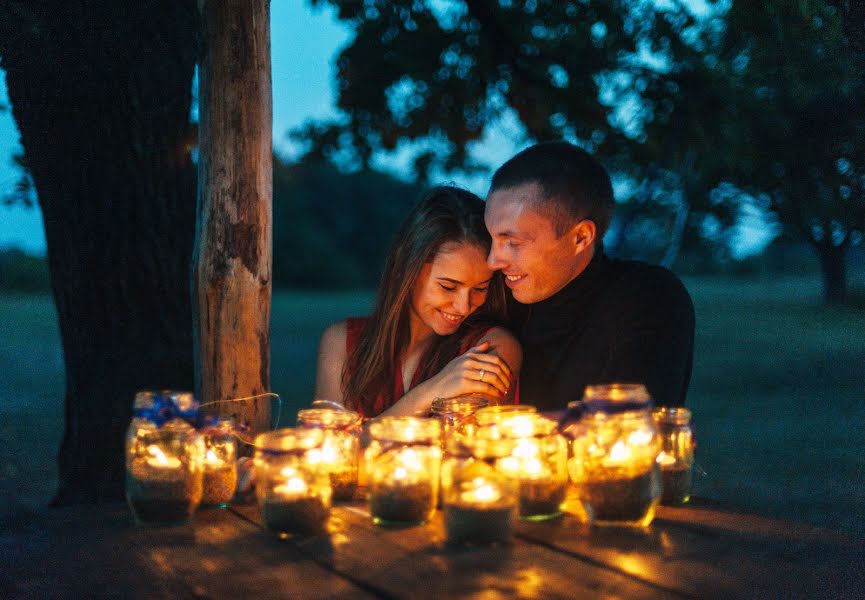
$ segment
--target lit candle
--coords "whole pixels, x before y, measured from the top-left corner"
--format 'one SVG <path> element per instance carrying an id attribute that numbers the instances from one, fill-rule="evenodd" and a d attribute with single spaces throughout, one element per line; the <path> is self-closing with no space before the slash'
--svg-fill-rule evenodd
<path id="1" fill-rule="evenodd" d="M 657 462 L 661 467 L 662 469 L 673 466 L 676 462 L 675 457 L 667 453 L 662 451 L 657 458 Z"/>
<path id="2" fill-rule="evenodd" d="M 290 468 L 282 469 L 282 476 L 286 477 L 285 481 L 277 485 L 273 488 L 273 493 L 282 501 L 294 501 L 308 495 L 308 487 L 303 478 L 299 476 L 295 470 Z"/>
<path id="3" fill-rule="evenodd" d="M 476 478 L 471 482 L 472 487 L 468 490 L 461 493 L 460 496 L 461 501 L 467 504 L 473 504 L 482 506 L 495 502 L 501 498 L 502 494 L 496 486 L 482 478 Z"/>
<path id="4" fill-rule="evenodd" d="M 148 466 L 157 469 L 179 469 L 182 464 L 178 457 L 166 455 L 157 445 L 151 445 L 146 449 L 151 456 L 146 460 Z"/>
<path id="5" fill-rule="evenodd" d="M 370 426 L 371 442 L 365 454 L 369 488 L 370 513 L 377 524 L 421 524 L 429 519 L 435 507 L 438 494 L 438 482 L 442 450 L 440 446 L 440 425 L 437 420 L 408 417 L 386 417 Z"/>

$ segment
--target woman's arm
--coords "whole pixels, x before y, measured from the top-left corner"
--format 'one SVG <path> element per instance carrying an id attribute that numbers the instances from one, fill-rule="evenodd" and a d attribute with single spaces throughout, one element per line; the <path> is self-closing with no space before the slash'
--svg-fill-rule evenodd
<path id="1" fill-rule="evenodd" d="M 321 337 L 319 347 L 317 363 L 316 379 L 314 400 L 328 400 L 344 406 L 342 384 L 342 372 L 347 359 L 346 350 L 346 339 L 347 331 L 346 320 L 334 323 L 326 328 Z"/>
<path id="2" fill-rule="evenodd" d="M 456 357 L 443 368 L 441 372 L 411 389 L 392 406 L 380 415 L 385 416 L 409 415 L 426 416 L 429 412 L 433 400 L 438 397 L 447 398 L 470 394 L 478 394 L 488 397 L 492 403 L 512 403 L 516 386 L 516 380 L 522 360 L 522 351 L 519 343 L 511 333 L 501 327 L 496 327 L 484 334 L 478 344 L 461 355 Z M 483 379 L 478 378 L 483 370 Z"/>

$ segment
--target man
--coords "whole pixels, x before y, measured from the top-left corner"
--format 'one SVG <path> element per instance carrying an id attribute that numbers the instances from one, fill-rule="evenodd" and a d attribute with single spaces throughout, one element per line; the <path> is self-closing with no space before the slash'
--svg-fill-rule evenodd
<path id="1" fill-rule="evenodd" d="M 666 269 L 639 262 L 611 259 L 603 253 L 602 239 L 610 221 L 614 200 L 609 176 L 603 166 L 584 150 L 563 141 L 534 145 L 513 157 L 494 173 L 484 219 L 494 241 L 488 259 L 489 267 L 502 271 L 514 300 L 514 328 L 523 345 L 524 361 L 520 378 L 520 401 L 546 411 L 564 409 L 570 400 L 581 399 L 586 385 L 615 382 L 645 383 L 656 405 L 677 406 L 684 403 L 692 367 L 694 328 L 694 313 L 690 296 L 678 278 Z"/>

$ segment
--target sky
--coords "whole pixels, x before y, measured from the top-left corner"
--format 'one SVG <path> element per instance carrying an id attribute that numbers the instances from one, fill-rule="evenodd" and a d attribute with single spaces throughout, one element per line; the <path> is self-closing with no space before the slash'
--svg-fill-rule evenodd
<path id="1" fill-rule="evenodd" d="M 311 8 L 305 0 L 274 0 L 271 4 L 272 87 L 273 95 L 273 134 L 274 150 L 281 156 L 289 159 L 297 156 L 297 149 L 287 138 L 287 132 L 310 118 L 320 119 L 335 116 L 335 57 L 339 50 L 350 38 L 350 30 L 336 20 L 330 7 Z M 0 203 L 0 249 L 18 248 L 30 254 L 45 255 L 45 241 L 39 207 L 4 206 Z M 490 124 L 484 137 L 474 144 L 472 154 L 493 169 L 521 148 L 514 141 L 523 138 L 520 126 L 514 117 L 506 116 L 500 121 Z M 0 198 L 10 192 L 19 176 L 11 161 L 13 154 L 20 150 L 18 132 L 10 111 L 0 111 Z M 452 174 L 439 174 L 436 182 L 453 182 L 484 196 L 489 176 L 481 173 L 470 178 Z M 746 225 L 740 236 L 743 240 L 739 249 L 746 251 L 762 247 L 765 243 L 765 229 L 759 219 Z M 393 156 L 377 158 L 373 166 L 401 177 L 408 172 L 405 152 Z M 4 72 L 0 68 L 0 106 L 9 106 Z"/>

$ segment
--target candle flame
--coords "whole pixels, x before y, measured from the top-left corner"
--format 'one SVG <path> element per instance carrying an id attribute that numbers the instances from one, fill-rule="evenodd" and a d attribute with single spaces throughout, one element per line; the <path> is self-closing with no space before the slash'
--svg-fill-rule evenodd
<path id="1" fill-rule="evenodd" d="M 676 461 L 674 456 L 662 451 L 657 458 L 657 464 L 664 466 L 673 465 Z"/>
<path id="2" fill-rule="evenodd" d="M 300 496 L 306 493 L 308 489 L 308 487 L 303 478 L 296 476 L 292 476 L 287 479 L 285 483 L 274 487 L 273 491 L 276 495 L 287 496 Z M 283 474 L 286 471 L 295 471 L 292 469 L 288 468 L 283 470 Z"/>
<path id="3" fill-rule="evenodd" d="M 403 467 L 397 467 L 393 473 L 394 479 L 399 480 L 406 479 L 408 475 L 408 471 Z"/>
<path id="4" fill-rule="evenodd" d="M 166 455 L 157 445 L 151 445 L 146 449 L 151 456 L 147 459 L 147 463 L 153 467 L 162 468 L 175 468 L 180 467 L 181 461 L 175 457 Z"/>
<path id="5" fill-rule="evenodd" d="M 617 441 L 610 450 L 609 459 L 613 461 L 620 462 L 625 461 L 631 457 L 632 453 L 630 449 L 623 441 Z"/>
<path id="6" fill-rule="evenodd" d="M 497 500 L 501 498 L 501 494 L 496 487 L 482 477 L 478 477 L 471 482 L 472 488 L 461 495 L 463 501 L 480 504 L 495 502 Z"/>
<path id="7" fill-rule="evenodd" d="M 629 445 L 634 446 L 645 446 L 651 443 L 653 437 L 653 433 L 648 430 L 636 430 L 629 435 L 628 440 Z"/>
<path id="8" fill-rule="evenodd" d="M 208 449 L 206 453 L 205 459 L 207 463 L 213 464 L 217 463 L 221 461 L 217 455 L 212 449 Z"/>
<path id="9" fill-rule="evenodd" d="M 512 454 L 517 457 L 527 459 L 534 458 L 540 453 L 540 449 L 537 443 L 531 440 L 525 439 L 519 441 L 513 450 Z"/>
<path id="10" fill-rule="evenodd" d="M 533 435 L 534 431 L 532 418 L 525 416 L 519 416 L 511 419 L 507 424 L 511 430 L 514 437 L 527 437 Z"/>

